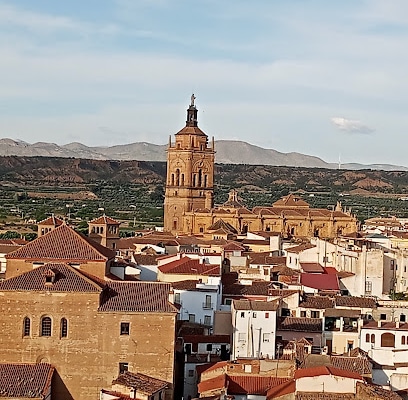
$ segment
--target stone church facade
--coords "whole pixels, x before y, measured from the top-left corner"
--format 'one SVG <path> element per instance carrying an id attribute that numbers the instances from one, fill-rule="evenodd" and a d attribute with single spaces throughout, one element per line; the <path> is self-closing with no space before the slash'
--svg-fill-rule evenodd
<path id="1" fill-rule="evenodd" d="M 164 208 L 164 230 L 176 234 L 213 234 L 219 227 L 221 222 L 228 227 L 229 232 L 223 232 L 235 235 L 244 234 L 249 231 L 267 231 L 279 233 L 284 237 L 305 237 L 316 236 L 324 238 L 331 238 L 356 232 L 358 228 L 358 222 L 355 216 L 349 211 L 343 209 L 339 202 L 333 210 L 311 208 L 309 204 L 296 195 L 288 195 L 271 205 L 263 206 L 257 206 L 252 209 L 248 209 L 240 203 L 236 192 L 232 191 L 227 202 L 214 208 L 214 158 L 215 152 L 214 141 L 209 145 L 208 137 L 198 126 L 197 109 L 194 103 L 195 98 L 192 94 L 190 106 L 187 110 L 187 117 L 186 126 L 176 134 L 174 144 L 170 136 L 167 152 L 167 172 Z"/>

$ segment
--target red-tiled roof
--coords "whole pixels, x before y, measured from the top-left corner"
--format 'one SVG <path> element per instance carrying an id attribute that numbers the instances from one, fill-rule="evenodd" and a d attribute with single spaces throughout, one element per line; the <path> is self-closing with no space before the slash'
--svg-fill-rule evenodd
<path id="1" fill-rule="evenodd" d="M 0 291 L 45 291 L 43 290 L 58 292 L 102 292 L 104 285 L 98 278 L 88 275 L 77 269 L 66 264 L 50 263 L 19 275 L 0 282 Z M 52 283 L 46 283 L 46 277 L 50 269 L 55 275 L 55 281 Z"/>
<path id="2" fill-rule="evenodd" d="M 301 262 L 300 265 L 303 271 L 307 273 L 324 273 L 324 269 L 323 268 L 319 263 L 309 262 Z"/>
<path id="3" fill-rule="evenodd" d="M 135 262 L 139 265 L 157 265 L 157 261 L 158 257 L 157 255 L 145 254 L 134 254 L 134 257 L 133 255 Z"/>
<path id="4" fill-rule="evenodd" d="M 318 309 L 322 309 L 333 308 L 334 306 L 334 299 L 327 296 L 321 296 L 305 295 L 302 302 L 299 305 L 299 307 L 306 308 Z"/>
<path id="5" fill-rule="evenodd" d="M 300 207 L 304 208 L 308 208 L 310 207 L 308 203 L 300 198 L 301 197 L 292 194 L 288 194 L 290 195 L 285 196 L 273 203 L 273 207 L 279 207 L 277 208 L 284 207 L 291 207 L 296 208 Z"/>
<path id="6" fill-rule="evenodd" d="M 158 282 L 127 282 L 119 281 L 117 282 L 109 282 L 107 287 L 104 291 L 99 311 L 133 312 L 148 312 L 171 313 L 176 313 L 177 309 L 168 301 L 170 289 L 170 284 Z"/>
<path id="7" fill-rule="evenodd" d="M 8 259 L 45 260 L 84 261 L 106 261 L 115 257 L 115 252 L 93 241 L 87 237 L 77 232 L 65 224 L 63 224 L 44 235 L 28 243 L 24 246 L 6 256 Z"/>
<path id="8" fill-rule="evenodd" d="M 312 243 L 305 243 L 289 248 L 287 248 L 286 251 L 288 253 L 295 253 L 297 254 L 309 249 L 314 248 L 317 246 L 310 244 Z"/>
<path id="9" fill-rule="evenodd" d="M 276 311 L 279 307 L 279 301 L 261 301 L 239 300 L 233 300 L 233 307 L 237 310 L 241 310 L 264 311 Z"/>
<path id="10" fill-rule="evenodd" d="M 295 379 L 306 377 L 314 377 L 324 375 L 331 375 L 348 378 L 359 380 L 364 380 L 360 374 L 354 372 L 341 369 L 329 366 L 316 366 L 318 367 L 313 367 L 301 369 L 296 370 L 294 374 Z"/>
<path id="11" fill-rule="evenodd" d="M 36 364 L 0 364 L 0 397 L 3 398 L 7 397 L 18 398 L 42 398 L 48 391 L 50 387 L 54 369 L 50 364 L 42 363 Z"/>
<path id="12" fill-rule="evenodd" d="M 113 400 L 134 400 L 134 398 L 115 391 L 112 391 L 103 389 L 100 391 L 104 394 L 108 394 L 109 396 L 113 396 L 112 399 Z"/>
<path id="13" fill-rule="evenodd" d="M 201 394 L 209 391 L 213 391 L 222 389 L 226 387 L 227 378 L 226 374 L 223 374 L 216 377 L 203 381 L 198 384 L 198 392 Z"/>
<path id="14" fill-rule="evenodd" d="M 249 285 L 245 285 L 237 283 L 229 284 L 225 285 L 223 289 L 223 296 L 252 296 L 250 295 L 259 296 L 268 296 L 270 286 L 270 282 L 264 281 L 254 281 Z"/>
<path id="15" fill-rule="evenodd" d="M 336 296 L 335 299 L 335 303 L 336 307 L 348 307 L 367 308 L 371 308 L 371 309 L 376 307 L 376 301 L 372 298 L 365 297 L 347 296 Z"/>
<path id="16" fill-rule="evenodd" d="M 370 375 L 372 372 L 372 365 L 369 360 L 365 357 L 332 356 L 331 356 L 330 360 L 332 365 L 336 368 L 353 372 L 364 375 Z"/>
<path id="17" fill-rule="evenodd" d="M 117 377 L 112 383 L 136 389 L 139 392 L 143 392 L 149 396 L 153 395 L 159 391 L 163 390 L 168 387 L 168 382 L 158 379 L 149 376 L 141 373 L 135 373 L 127 371 Z"/>
<path id="18" fill-rule="evenodd" d="M 373 320 L 364 324 L 363 329 L 377 329 L 394 330 L 399 329 L 397 330 L 402 330 L 407 331 L 408 329 L 408 323 L 399 323 L 399 328 L 396 328 L 396 322 L 380 322 L 380 326 L 378 326 L 378 322 Z"/>
<path id="19" fill-rule="evenodd" d="M 278 320 L 278 325 L 277 330 L 293 331 L 306 332 L 322 332 L 322 319 L 318 318 L 289 317 L 279 317 Z"/>
<path id="20" fill-rule="evenodd" d="M 105 215 L 103 215 L 90 221 L 90 224 L 103 224 L 116 225 L 120 225 L 120 222 L 117 221 L 112 218 Z"/>
<path id="21" fill-rule="evenodd" d="M 284 382 L 277 386 L 271 388 L 267 391 L 266 398 L 267 400 L 271 400 L 275 398 L 278 398 L 287 394 L 294 393 L 295 393 L 296 389 L 296 383 L 294 379 L 291 379 L 285 382 Z"/>
<path id="22" fill-rule="evenodd" d="M 186 281 L 172 282 L 172 285 L 173 289 L 180 290 L 192 291 L 211 292 L 217 292 L 218 290 L 217 288 L 213 287 L 214 288 L 204 287 L 206 286 L 201 287 L 196 285 L 200 283 L 200 281 L 196 280 L 184 280 Z"/>
<path id="23" fill-rule="evenodd" d="M 317 274 L 301 273 L 301 285 L 320 290 L 330 290 L 339 291 L 339 284 L 338 280 L 337 275 L 325 274 Z"/>
<path id="24" fill-rule="evenodd" d="M 242 394 L 260 395 L 265 396 L 267 391 L 272 387 L 275 387 L 287 381 L 287 378 L 276 377 L 272 376 L 246 375 L 228 375 L 227 378 L 228 391 L 228 395 L 244 395 Z"/>
<path id="25" fill-rule="evenodd" d="M 209 363 L 197 366 L 196 369 L 198 376 L 199 376 L 204 372 L 208 372 L 213 371 L 219 369 L 223 369 L 228 365 L 228 361 L 219 361 L 221 362 L 213 363 Z"/>
<path id="26" fill-rule="evenodd" d="M 197 259 L 191 259 L 187 257 L 182 257 L 181 259 L 172 261 L 157 268 L 163 273 L 176 274 L 205 275 L 220 276 L 220 265 L 210 264 L 204 263 Z"/>
<path id="27" fill-rule="evenodd" d="M 239 243 L 234 241 L 231 241 L 229 242 L 223 246 L 224 251 L 244 251 L 245 249 L 245 247 L 240 244 Z"/>
<path id="28" fill-rule="evenodd" d="M 63 220 L 54 216 L 51 216 L 47 218 L 39 222 L 38 221 L 38 225 L 56 226 L 55 227 L 62 225 L 64 222 Z"/>

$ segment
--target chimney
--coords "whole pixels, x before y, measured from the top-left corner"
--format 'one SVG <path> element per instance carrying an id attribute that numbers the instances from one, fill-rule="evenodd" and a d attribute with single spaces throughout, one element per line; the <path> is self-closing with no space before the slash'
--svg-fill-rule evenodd
<path id="1" fill-rule="evenodd" d="M 382 324 L 381 320 L 380 319 L 377 323 L 377 327 L 380 328 L 381 328 Z"/>
<path id="2" fill-rule="evenodd" d="M 396 329 L 399 329 L 400 327 L 400 322 L 398 318 L 397 317 L 395 321 L 396 327 Z"/>

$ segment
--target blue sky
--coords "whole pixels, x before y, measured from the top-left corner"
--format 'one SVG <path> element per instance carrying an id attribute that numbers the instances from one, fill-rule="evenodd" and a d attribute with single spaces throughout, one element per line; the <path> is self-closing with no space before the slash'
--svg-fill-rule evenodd
<path id="1" fill-rule="evenodd" d="M 216 139 L 241 140 L 283 152 L 297 152 L 318 156 L 329 162 L 341 162 L 386 163 L 408 166 L 406 154 L 408 125 L 408 0 L 346 0 L 338 1 L 316 0 L 203 0 L 195 2 L 184 0 L 76 0 L 65 1 L 44 0 L 0 0 L 0 136 L 32 142 L 44 141 L 64 144 L 76 141 L 92 146 L 106 146 L 144 141 L 163 144 L 184 125 L 191 92 L 196 94 L 200 128 Z"/>

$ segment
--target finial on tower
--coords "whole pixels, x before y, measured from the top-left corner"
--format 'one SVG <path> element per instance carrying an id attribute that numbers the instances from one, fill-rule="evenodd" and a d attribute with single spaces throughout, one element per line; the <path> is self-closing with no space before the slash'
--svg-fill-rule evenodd
<path id="1" fill-rule="evenodd" d="M 194 92 L 191 96 L 191 102 L 190 106 L 194 106 L 195 105 L 195 101 L 196 97 L 195 98 Z"/>

